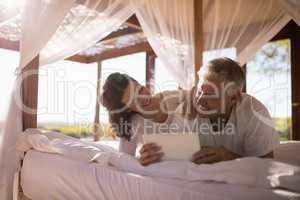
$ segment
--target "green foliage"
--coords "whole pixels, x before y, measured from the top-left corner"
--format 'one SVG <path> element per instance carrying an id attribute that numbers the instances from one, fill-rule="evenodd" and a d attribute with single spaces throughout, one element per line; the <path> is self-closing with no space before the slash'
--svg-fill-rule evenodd
<path id="1" fill-rule="evenodd" d="M 247 66 L 247 70 L 256 72 L 264 75 L 271 76 L 275 73 L 285 73 L 289 72 L 290 68 L 288 66 L 290 57 L 289 53 L 290 45 L 290 40 L 288 39 L 283 39 L 285 40 L 280 40 L 268 43 L 263 46 L 248 63 Z M 254 67 L 257 66 L 259 67 Z"/>
<path id="2" fill-rule="evenodd" d="M 290 133 L 291 129 L 292 121 L 291 123 L 291 118 L 289 117 L 283 118 L 285 117 L 279 118 L 280 117 L 276 118 L 272 118 L 273 120 L 276 131 L 278 131 L 280 136 L 280 140 L 288 140 L 289 138 Z"/>
<path id="3" fill-rule="evenodd" d="M 51 126 L 51 127 L 47 126 L 41 127 L 39 128 L 47 129 L 45 130 L 60 132 L 66 135 L 77 138 L 82 138 L 93 137 L 93 125 L 85 126 L 78 126 L 75 125 L 71 126 L 65 126 L 55 127 Z M 278 131 L 280 136 L 280 141 L 288 140 L 289 138 L 290 133 L 291 129 L 291 118 L 272 118 L 275 126 L 276 131 Z M 115 139 L 116 137 L 115 135 L 108 124 L 102 124 L 99 126 L 100 132 L 100 137 L 103 139 Z"/>
<path id="4" fill-rule="evenodd" d="M 91 136 L 93 135 L 92 133 L 92 129 L 89 127 L 71 126 L 64 126 L 62 127 L 44 127 L 44 129 L 52 131 L 60 132 L 66 135 L 71 136 L 77 138 L 79 138 Z"/>
<path id="5" fill-rule="evenodd" d="M 53 126 L 55 125 L 50 126 L 44 125 L 46 126 L 38 127 L 46 130 L 60 132 L 66 135 L 77 138 L 85 138 L 92 137 L 94 136 L 93 131 L 93 124 L 91 124 L 87 126 L 72 125 L 66 126 Z M 100 137 L 104 139 L 115 139 L 115 135 L 108 124 L 100 124 L 99 127 Z"/>

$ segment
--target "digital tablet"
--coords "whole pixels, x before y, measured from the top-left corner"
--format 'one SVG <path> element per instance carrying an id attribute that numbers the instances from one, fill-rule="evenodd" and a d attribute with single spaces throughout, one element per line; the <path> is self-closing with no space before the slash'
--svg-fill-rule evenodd
<path id="1" fill-rule="evenodd" d="M 200 144 L 199 135 L 195 133 L 184 133 L 180 134 L 147 134 L 143 135 L 143 140 L 144 144 L 149 143 L 155 143 L 161 147 L 164 154 L 162 160 L 191 160 L 194 153 L 200 150 Z"/>

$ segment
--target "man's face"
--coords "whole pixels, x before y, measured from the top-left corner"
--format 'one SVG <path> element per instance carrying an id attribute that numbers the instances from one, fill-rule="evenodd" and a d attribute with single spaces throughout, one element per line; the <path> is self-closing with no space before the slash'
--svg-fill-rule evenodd
<path id="1" fill-rule="evenodd" d="M 146 109 L 145 108 L 149 103 L 151 95 L 150 91 L 144 86 L 140 85 L 139 83 L 134 81 L 130 81 L 130 82 L 125 90 L 123 95 L 122 102 L 126 105 L 129 110 L 136 112 L 142 112 Z"/>
<path id="2" fill-rule="evenodd" d="M 215 78 L 204 74 L 204 75 L 200 77 L 196 90 L 194 97 L 194 104 L 196 108 L 199 115 L 203 117 L 216 117 L 226 113 L 227 111 L 226 109 L 228 100 L 225 94 L 223 83 Z"/>

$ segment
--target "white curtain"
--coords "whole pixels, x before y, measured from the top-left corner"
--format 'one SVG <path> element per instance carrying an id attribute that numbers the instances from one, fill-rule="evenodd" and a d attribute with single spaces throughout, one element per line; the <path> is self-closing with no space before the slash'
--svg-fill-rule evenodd
<path id="1" fill-rule="evenodd" d="M 43 0 L 34 0 L 30 1 L 27 1 L 22 18 L 21 27 L 22 28 L 20 44 L 20 64 L 19 69 L 23 68 L 27 64 L 36 56 L 37 56 L 42 48 L 46 45 L 49 40 L 54 34 L 61 23 L 65 16 L 74 4 L 75 0 L 63 0 L 65 1 L 57 0 L 49 0 L 51 1 Z"/>
<path id="2" fill-rule="evenodd" d="M 22 38 L 20 46 L 20 60 L 19 71 L 35 57 L 55 31 L 66 13 L 74 2 L 73 0 L 67 0 L 63 1 L 57 0 L 48 1 L 36 0 L 28 1 L 24 6 L 22 18 Z M 18 170 L 19 164 L 19 156 L 15 149 L 15 145 L 18 134 L 22 132 L 22 103 L 20 102 L 21 96 L 20 88 L 22 77 L 20 73 L 17 73 L 17 76 L 11 96 L 8 112 L 4 126 L 0 136 L 0 199 L 7 200 L 12 198 L 14 173 Z M 43 31 L 45 28 L 45 23 L 50 30 L 49 32 Z M 47 23 L 49 19 L 53 20 L 52 24 Z"/>
<path id="3" fill-rule="evenodd" d="M 0 1 L 0 27 L 6 23 L 11 19 L 18 15 L 20 12 L 21 6 L 25 3 L 23 2 L 25 1 L 21 0 L 15 3 L 18 5 L 13 6 L 9 6 L 7 1 Z"/>
<path id="4" fill-rule="evenodd" d="M 250 0 L 252 1 L 244 0 L 203 0 L 203 17 L 204 21 L 203 25 L 204 33 L 204 56 L 204 64 L 211 59 L 230 55 L 242 64 L 244 64 L 261 46 L 267 42 L 285 26 L 291 18 L 285 11 L 281 5 L 279 4 L 277 0 Z"/>
<path id="5" fill-rule="evenodd" d="M 26 2 L 22 20 L 21 56 L 19 70 L 28 64 L 36 55 L 40 54 L 40 64 L 46 64 L 51 63 L 73 55 L 82 50 L 89 47 L 106 36 L 122 24 L 132 13 L 136 14 L 151 45 L 158 56 L 164 64 L 174 75 L 182 87 L 187 88 L 192 87 L 194 76 L 193 9 L 193 0 L 129 0 L 82 0 L 82 5 L 75 4 L 75 0 L 32 0 Z M 296 20 L 299 16 L 293 11 L 288 15 L 285 10 L 277 0 L 264 1 L 260 0 L 203 0 L 204 47 L 205 51 L 210 51 L 210 56 L 223 56 L 217 49 L 232 48 L 236 50 L 237 60 L 243 64 L 261 46 L 270 39 L 291 19 L 291 14 Z M 12 97 L 9 111 L 4 129 L 0 136 L 0 199 L 11 199 L 12 191 L 12 177 L 18 166 L 18 156 L 14 149 L 16 138 L 22 129 L 21 107 L 17 105 L 16 99 Z M 19 88 L 15 88 L 11 95 L 19 97 Z M 16 87 L 20 83 L 20 75 L 17 75 Z M 296 0 L 289 0 L 291 6 Z"/>
<path id="6" fill-rule="evenodd" d="M 44 48 L 40 51 L 40 65 L 52 63 L 71 56 L 95 44 L 100 40 L 119 28 L 133 13 L 127 0 L 94 0 L 92 1 L 86 1 L 84 5 L 77 5 L 73 7 L 64 19 L 54 35 Z"/>
<path id="7" fill-rule="evenodd" d="M 281 4 L 285 9 L 289 15 L 293 18 L 296 23 L 300 26 L 300 1 L 298 0 L 279 0 L 279 1 Z"/>
<path id="8" fill-rule="evenodd" d="M 12 199 L 13 178 L 14 174 L 19 168 L 19 161 L 20 155 L 16 152 L 15 145 L 17 136 L 22 130 L 22 112 L 20 108 L 17 104 L 17 99 L 14 98 L 19 96 L 18 89 L 17 89 L 20 82 L 20 78 L 15 81 L 14 87 L 11 98 L 5 123 L 0 135 L 0 199 L 6 200 L 7 199 Z"/>
<path id="9" fill-rule="evenodd" d="M 71 56 L 79 51 L 89 47 L 106 36 L 121 25 L 124 21 L 132 15 L 128 2 L 119 0 L 103 0 L 83 1 L 83 5 L 79 5 L 75 4 L 75 0 L 32 0 L 26 2 L 23 12 L 21 26 L 22 30 L 20 44 L 20 62 L 14 88 L 10 102 L 10 106 L 3 130 L 0 136 L 0 199 L 12 199 L 13 176 L 19 166 L 19 156 L 14 148 L 17 136 L 22 130 L 22 104 L 19 102 L 20 98 L 20 87 L 21 80 L 20 71 L 35 57 L 39 54 L 41 64 L 51 63 L 67 57 Z"/>
<path id="10" fill-rule="evenodd" d="M 243 64 L 264 44 L 270 40 L 275 35 L 286 25 L 291 18 L 282 6 L 277 0 L 269 0 L 265 1 L 257 0 L 203 0 L 203 25 L 204 35 L 203 46 L 204 50 L 203 61 L 204 64 L 214 58 L 227 56 L 232 58 Z M 194 67 L 193 14 L 193 0 L 131 0 L 132 6 L 141 24 L 145 34 L 158 57 L 167 68 L 174 76 L 180 85 L 185 88 L 190 88 L 193 84 Z"/>
<path id="11" fill-rule="evenodd" d="M 164 65 L 174 76 L 182 88 L 188 88 L 193 85 L 194 77 L 194 64 L 193 23 L 193 0 L 132 0 L 131 2 L 135 13 L 150 44 L 158 57 Z"/>

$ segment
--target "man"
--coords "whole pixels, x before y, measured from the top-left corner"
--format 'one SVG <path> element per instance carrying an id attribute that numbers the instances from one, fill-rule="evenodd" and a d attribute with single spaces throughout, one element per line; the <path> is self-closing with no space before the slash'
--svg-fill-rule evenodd
<path id="1" fill-rule="evenodd" d="M 231 160 L 240 157 L 251 156 L 272 158 L 274 148 L 278 142 L 278 138 L 273 126 L 271 118 L 265 106 L 253 97 L 242 92 L 245 80 L 243 72 L 238 63 L 228 58 L 221 58 L 210 61 L 207 65 L 203 66 L 199 72 L 199 82 L 193 93 L 192 103 L 188 107 L 187 101 L 183 103 L 177 109 L 180 114 L 168 115 L 167 124 L 177 124 L 180 128 L 179 132 L 185 131 L 188 132 L 198 132 L 200 137 L 201 149 L 193 155 L 192 161 L 197 164 L 206 163 L 213 163 L 221 161 Z M 140 155 L 139 160 L 142 165 L 146 165 L 160 161 L 163 155 L 160 147 L 155 144 L 144 144 L 140 150 Z M 185 114 L 184 118 L 181 114 Z"/>

